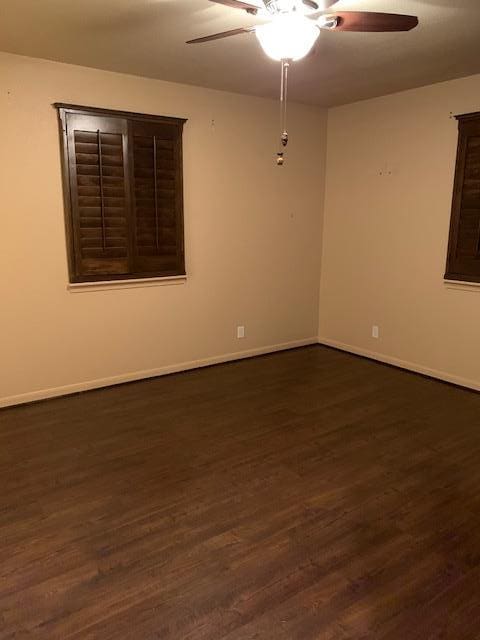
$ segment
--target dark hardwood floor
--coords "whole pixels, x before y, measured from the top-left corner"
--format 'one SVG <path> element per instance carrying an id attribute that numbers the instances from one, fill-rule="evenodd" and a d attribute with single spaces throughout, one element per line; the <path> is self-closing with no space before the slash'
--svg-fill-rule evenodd
<path id="1" fill-rule="evenodd" d="M 367 640 L 478 640 L 480 636 L 480 395 L 322 347 L 312 347 L 0 411 L 0 640 Z"/>

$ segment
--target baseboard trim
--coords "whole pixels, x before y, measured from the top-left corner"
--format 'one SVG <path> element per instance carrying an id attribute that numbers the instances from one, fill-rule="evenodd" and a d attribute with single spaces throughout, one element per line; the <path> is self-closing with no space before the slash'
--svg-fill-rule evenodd
<path id="1" fill-rule="evenodd" d="M 311 345 L 319 343 L 317 336 L 303 339 L 240 351 L 197 360 L 189 361 L 148 370 L 138 371 L 51 388 L 0 398 L 0 408 L 8 407 L 86 391 L 171 374 L 228 362 Z"/>
<path id="2" fill-rule="evenodd" d="M 445 382 L 451 384 L 476 391 L 480 391 L 480 382 L 456 376 L 444 371 L 433 369 L 408 361 L 384 354 L 326 338 L 320 337 L 318 339 L 319 344 L 327 346 L 390 365 Z"/>

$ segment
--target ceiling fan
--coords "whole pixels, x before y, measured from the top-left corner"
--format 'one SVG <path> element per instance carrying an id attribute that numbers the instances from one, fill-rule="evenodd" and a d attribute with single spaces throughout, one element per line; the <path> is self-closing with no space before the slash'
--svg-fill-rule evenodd
<path id="1" fill-rule="evenodd" d="M 267 56 L 282 62 L 281 93 L 282 127 L 281 143 L 284 148 L 288 142 L 288 135 L 286 131 L 286 107 L 288 70 L 290 62 L 301 59 L 309 53 L 320 34 L 321 30 L 360 32 L 396 32 L 409 31 L 418 25 L 418 17 L 398 14 L 360 11 L 342 11 L 329 13 L 325 11 L 338 2 L 337 0 L 209 0 L 212 2 L 245 11 L 249 14 L 269 20 L 263 24 L 231 30 L 189 40 L 187 44 L 203 43 L 236 35 L 254 33 Z M 282 151 L 277 154 L 277 164 L 283 165 L 284 155 Z"/>

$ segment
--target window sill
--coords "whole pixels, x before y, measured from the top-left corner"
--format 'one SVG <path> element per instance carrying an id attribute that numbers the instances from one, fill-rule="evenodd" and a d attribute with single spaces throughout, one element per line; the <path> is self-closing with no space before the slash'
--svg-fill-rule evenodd
<path id="1" fill-rule="evenodd" d="M 457 290 L 462 291 L 480 291 L 480 282 L 472 282 L 456 280 L 444 280 L 444 284 L 447 289 Z"/>
<path id="2" fill-rule="evenodd" d="M 162 286 L 182 285 L 186 283 L 187 275 L 179 275 L 181 276 L 160 277 L 156 278 L 134 279 L 119 280 L 70 283 L 67 286 L 67 290 L 73 293 L 90 292 L 97 291 L 123 289 L 140 288 Z"/>

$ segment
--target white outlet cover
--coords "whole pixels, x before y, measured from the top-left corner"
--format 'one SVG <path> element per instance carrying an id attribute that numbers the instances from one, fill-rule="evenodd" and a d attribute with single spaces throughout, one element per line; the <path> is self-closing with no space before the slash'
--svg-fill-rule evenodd
<path id="1" fill-rule="evenodd" d="M 373 325 L 372 328 L 372 337 L 378 339 L 379 337 L 379 327 L 375 325 Z"/>
<path id="2" fill-rule="evenodd" d="M 243 326 L 237 326 L 237 338 L 240 339 L 245 337 L 245 327 Z"/>

